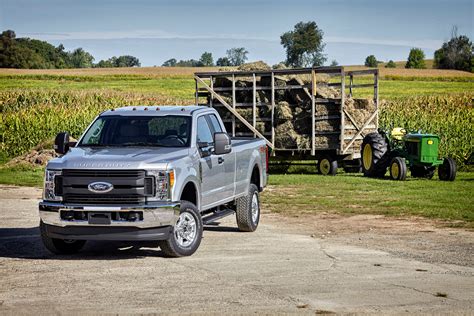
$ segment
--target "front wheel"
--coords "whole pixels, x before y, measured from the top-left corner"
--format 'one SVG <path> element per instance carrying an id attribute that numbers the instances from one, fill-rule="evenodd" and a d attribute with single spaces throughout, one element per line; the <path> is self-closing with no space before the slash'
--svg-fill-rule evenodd
<path id="1" fill-rule="evenodd" d="M 167 240 L 161 241 L 159 244 L 162 251 L 169 257 L 179 257 L 192 255 L 199 247 L 202 238 L 203 230 L 202 218 L 196 206 L 192 203 L 182 200 L 180 208 L 180 214 L 171 234 Z"/>
<path id="2" fill-rule="evenodd" d="M 391 162 L 390 165 L 390 175 L 393 180 L 400 180 L 402 181 L 406 179 L 407 169 L 405 161 L 405 159 L 400 157 L 394 157 Z"/>
<path id="3" fill-rule="evenodd" d="M 456 176 L 457 169 L 455 161 L 451 158 L 445 158 L 443 162 L 443 164 L 438 167 L 438 175 L 440 180 L 445 181 L 454 181 Z"/>
<path id="4" fill-rule="evenodd" d="M 50 251 L 51 253 L 61 255 L 74 254 L 78 252 L 82 249 L 86 242 L 85 240 L 73 240 L 52 238 L 48 236 L 47 231 L 47 225 L 40 220 L 40 232 L 43 243 L 46 249 Z"/>
<path id="5" fill-rule="evenodd" d="M 255 184 L 250 184 L 249 191 L 247 195 L 237 199 L 236 214 L 237 224 L 240 231 L 248 232 L 252 232 L 256 230 L 259 223 L 260 213 L 260 209 L 258 189 Z"/>

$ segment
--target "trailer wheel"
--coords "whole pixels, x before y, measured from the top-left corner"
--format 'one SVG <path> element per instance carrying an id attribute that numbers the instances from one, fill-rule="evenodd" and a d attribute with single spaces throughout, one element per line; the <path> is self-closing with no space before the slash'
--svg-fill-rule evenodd
<path id="1" fill-rule="evenodd" d="M 410 168 L 411 174 L 411 176 L 417 178 L 421 178 L 432 179 L 434 175 L 436 169 L 435 167 L 417 166 L 413 166 Z"/>
<path id="2" fill-rule="evenodd" d="M 379 133 L 375 132 L 376 133 L 371 133 L 365 136 L 363 142 L 361 146 L 362 160 L 362 169 L 364 176 L 371 177 L 383 177 L 385 174 L 390 161 L 390 150 L 389 145 L 385 137 Z"/>
<path id="3" fill-rule="evenodd" d="M 362 171 L 362 166 L 361 159 L 357 159 L 350 161 L 346 161 L 343 166 L 344 172 L 349 173 L 361 173 Z"/>
<path id="4" fill-rule="evenodd" d="M 406 179 L 407 169 L 405 159 L 400 157 L 394 157 L 391 162 L 390 165 L 390 175 L 393 180 L 398 180 L 402 181 Z"/>
<path id="5" fill-rule="evenodd" d="M 78 252 L 82 249 L 86 242 L 85 240 L 72 240 L 52 238 L 48 236 L 47 231 L 47 225 L 40 220 L 40 232 L 42 241 L 46 249 L 50 251 L 51 253 L 61 255 L 74 254 Z"/>
<path id="6" fill-rule="evenodd" d="M 337 160 L 330 156 L 326 156 L 319 160 L 318 161 L 318 172 L 323 175 L 332 175 L 332 176 L 336 175 L 338 166 Z"/>
<path id="7" fill-rule="evenodd" d="M 236 218 L 238 227 L 240 231 L 247 232 L 252 232 L 256 230 L 259 223 L 260 215 L 260 207 L 258 189 L 256 185 L 251 183 L 249 187 L 249 191 L 247 195 L 237 199 L 236 204 Z"/>
<path id="8" fill-rule="evenodd" d="M 445 181 L 454 181 L 456 176 L 457 168 L 455 161 L 451 158 L 445 158 L 443 164 L 438 167 L 438 175 L 440 180 Z"/>
<path id="9" fill-rule="evenodd" d="M 199 247 L 202 238 L 203 230 L 202 218 L 197 208 L 193 203 L 186 201 L 181 201 L 180 214 L 170 236 L 167 240 L 160 241 L 159 244 L 162 251 L 169 257 L 179 257 L 192 255 Z"/>

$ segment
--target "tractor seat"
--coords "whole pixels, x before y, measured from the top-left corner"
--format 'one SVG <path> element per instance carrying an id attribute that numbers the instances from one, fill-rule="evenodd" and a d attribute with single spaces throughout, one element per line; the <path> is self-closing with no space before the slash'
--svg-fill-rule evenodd
<path id="1" fill-rule="evenodd" d="M 400 142 L 407 133 L 405 129 L 404 128 L 396 127 L 398 128 L 393 128 L 391 132 L 391 137 L 396 140 L 400 140 Z"/>

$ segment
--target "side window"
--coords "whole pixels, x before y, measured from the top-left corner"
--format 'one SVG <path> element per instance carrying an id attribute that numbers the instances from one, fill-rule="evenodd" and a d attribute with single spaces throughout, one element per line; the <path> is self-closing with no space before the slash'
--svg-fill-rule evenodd
<path id="1" fill-rule="evenodd" d="M 214 114 L 213 114 L 208 115 L 208 116 L 210 120 L 213 131 L 214 132 L 222 132 L 222 129 L 220 124 L 217 118 Z"/>
<path id="2" fill-rule="evenodd" d="M 197 122 L 197 141 L 200 142 L 204 142 L 211 143 L 213 142 L 213 138 L 208 124 L 207 121 L 204 116 L 199 116 Z"/>

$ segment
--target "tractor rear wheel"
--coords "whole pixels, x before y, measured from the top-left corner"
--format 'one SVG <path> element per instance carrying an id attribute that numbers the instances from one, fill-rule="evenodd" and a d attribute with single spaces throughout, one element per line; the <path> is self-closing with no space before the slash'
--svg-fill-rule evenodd
<path id="1" fill-rule="evenodd" d="M 391 162 L 390 165 L 390 175 L 393 180 L 398 180 L 403 181 L 406 179 L 407 169 L 405 159 L 400 157 L 394 157 Z"/>
<path id="2" fill-rule="evenodd" d="M 362 169 L 364 176 L 373 177 L 382 177 L 385 175 L 387 168 L 389 164 L 390 154 L 390 150 L 389 145 L 385 137 L 379 133 L 375 132 L 376 133 L 371 133 L 365 136 L 362 145 L 361 149 L 362 159 Z"/>
<path id="3" fill-rule="evenodd" d="M 332 176 L 336 175 L 338 166 L 337 160 L 333 157 L 328 155 L 329 156 L 324 156 L 322 159 L 318 160 L 318 170 L 320 174 L 325 175 L 332 175 Z"/>
<path id="4" fill-rule="evenodd" d="M 435 167 L 419 166 L 412 166 L 411 168 L 410 166 L 411 176 L 413 177 L 420 178 L 424 178 L 429 179 L 433 178 L 436 169 Z"/>
<path id="5" fill-rule="evenodd" d="M 445 158 L 443 164 L 438 167 L 438 175 L 440 180 L 445 181 L 454 181 L 454 180 L 456 176 L 457 169 L 455 161 L 451 158 Z"/>

